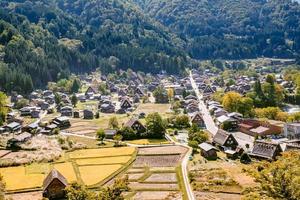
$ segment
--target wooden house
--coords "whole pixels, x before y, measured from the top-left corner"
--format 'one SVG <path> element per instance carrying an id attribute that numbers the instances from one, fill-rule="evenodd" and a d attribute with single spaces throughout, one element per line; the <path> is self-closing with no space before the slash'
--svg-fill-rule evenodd
<path id="1" fill-rule="evenodd" d="M 129 127 L 136 131 L 138 133 L 142 133 L 146 132 L 146 127 L 138 120 L 133 118 L 129 120 L 124 126 L 125 127 Z"/>
<path id="2" fill-rule="evenodd" d="M 7 130 L 6 131 L 13 133 L 11 132 L 16 132 L 20 131 L 22 126 L 21 125 L 21 124 L 17 122 L 13 122 L 9 124 L 8 124 L 5 126 L 3 127 Z"/>
<path id="3" fill-rule="evenodd" d="M 87 96 L 92 96 L 98 93 L 99 93 L 98 87 L 96 86 L 89 86 L 86 91 L 85 94 Z"/>
<path id="4" fill-rule="evenodd" d="M 100 112 L 107 113 L 114 113 L 115 111 L 115 106 L 114 105 L 110 103 L 111 104 L 106 103 L 101 105 L 100 106 Z"/>
<path id="5" fill-rule="evenodd" d="M 44 181 L 43 184 L 43 197 L 45 197 L 51 200 L 54 199 L 60 199 L 64 198 L 65 194 L 65 189 L 68 183 L 65 177 L 55 169 L 53 169 L 48 175 Z"/>
<path id="6" fill-rule="evenodd" d="M 262 141 L 255 141 L 252 151 L 249 155 L 252 157 L 254 157 L 260 159 L 274 160 L 282 151 L 282 150 L 279 144 L 270 142 Z"/>
<path id="7" fill-rule="evenodd" d="M 194 124 L 198 125 L 200 127 L 205 127 L 205 122 L 204 122 L 202 114 L 199 112 L 197 112 L 197 113 L 193 115 L 191 119 L 191 123 Z"/>
<path id="8" fill-rule="evenodd" d="M 84 110 L 83 111 L 83 118 L 86 119 L 93 119 L 94 118 L 94 114 L 93 111 L 86 109 Z"/>
<path id="9" fill-rule="evenodd" d="M 221 129 L 219 129 L 216 134 L 213 138 L 213 144 L 217 145 L 218 146 L 222 149 L 224 150 L 228 149 L 235 150 L 237 148 L 238 144 L 237 140 L 235 139 L 233 135 Z"/>
<path id="10" fill-rule="evenodd" d="M 123 109 L 127 109 L 132 107 L 132 105 L 129 99 L 128 98 L 124 98 L 126 99 L 123 99 L 120 105 L 121 108 Z"/>
<path id="11" fill-rule="evenodd" d="M 59 117 L 55 118 L 52 122 L 53 124 L 57 125 L 57 127 L 61 128 L 59 129 L 64 129 L 70 127 L 71 125 L 70 121 L 68 117 L 62 116 L 64 117 Z"/>
<path id="12" fill-rule="evenodd" d="M 212 145 L 205 142 L 203 144 L 202 142 L 199 146 L 199 147 L 201 151 L 201 156 L 202 156 L 210 160 L 214 160 L 217 159 L 217 152 L 218 150 L 213 146 Z"/>
<path id="13" fill-rule="evenodd" d="M 60 111 L 60 112 L 62 116 L 66 116 L 71 117 L 73 114 L 73 108 L 70 106 L 65 106 L 61 108 Z"/>

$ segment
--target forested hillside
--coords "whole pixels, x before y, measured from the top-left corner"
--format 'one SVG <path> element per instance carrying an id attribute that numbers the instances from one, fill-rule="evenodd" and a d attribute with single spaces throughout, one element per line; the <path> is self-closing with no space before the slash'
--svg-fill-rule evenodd
<path id="1" fill-rule="evenodd" d="M 0 90 L 9 91 L 14 90 L 23 93 L 27 93 L 35 87 L 45 86 L 48 81 L 54 81 L 66 77 L 72 72 L 88 72 L 98 67 L 104 72 L 110 72 L 118 68 L 140 70 L 148 72 L 157 72 L 161 70 L 174 71 L 180 71 L 186 64 L 185 54 L 182 50 L 183 43 L 175 36 L 167 32 L 137 10 L 133 4 L 128 4 L 118 0 L 97 0 L 93 1 L 83 0 L 51 0 L 29 1 L 20 0 L 8 1 L 2 0 L 0 6 Z"/>
<path id="2" fill-rule="evenodd" d="M 271 57 L 290 58 L 299 56 L 300 50 L 300 5 L 292 0 L 177 0 L 41 0 L 34 1 L 15 0 L 0 0 L 0 90 L 8 92 L 15 90 L 22 93 L 29 93 L 33 88 L 45 86 L 48 81 L 54 81 L 67 77 L 73 72 L 77 73 L 88 72 L 99 67 L 105 73 L 121 69 L 131 68 L 136 71 L 157 72 L 164 70 L 171 73 L 178 73 L 191 63 L 188 56 L 194 59 L 229 59 L 252 58 L 263 56 Z"/>
<path id="3" fill-rule="evenodd" d="M 182 37 L 190 40 L 187 50 L 194 58 L 206 59 L 219 58 L 237 59 L 240 58 L 248 58 L 260 56 L 276 57 L 293 57 L 295 53 L 300 53 L 300 8 L 299 4 L 291 0 L 194 0 L 187 0 L 183 1 L 177 0 L 134 0 L 149 15 L 168 27 L 173 31 Z"/>

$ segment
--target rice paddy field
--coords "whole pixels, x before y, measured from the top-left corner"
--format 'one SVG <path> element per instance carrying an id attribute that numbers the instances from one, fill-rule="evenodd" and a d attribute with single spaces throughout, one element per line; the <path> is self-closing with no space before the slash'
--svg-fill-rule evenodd
<path id="1" fill-rule="evenodd" d="M 36 163 L 24 166 L 0 168 L 0 173 L 3 177 L 6 184 L 6 191 L 11 192 L 37 190 L 41 189 L 44 179 L 52 169 L 57 169 L 66 178 L 69 183 L 76 181 L 82 183 L 91 188 L 99 186 L 110 180 L 113 176 L 117 174 L 129 165 L 134 160 L 136 153 L 136 149 L 132 147 L 121 147 L 119 148 L 111 148 L 91 149 L 79 150 L 71 152 L 67 152 L 58 162 L 50 163 Z"/>

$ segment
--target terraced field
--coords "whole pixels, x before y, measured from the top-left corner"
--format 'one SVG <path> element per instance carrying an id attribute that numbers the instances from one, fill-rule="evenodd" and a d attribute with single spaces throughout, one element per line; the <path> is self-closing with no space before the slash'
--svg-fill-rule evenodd
<path id="1" fill-rule="evenodd" d="M 138 154 L 136 160 L 126 172 L 122 173 L 121 177 L 122 176 L 128 176 L 129 182 L 130 182 L 129 187 L 131 188 L 131 192 L 127 193 L 125 196 L 126 199 L 147 200 L 159 200 L 170 199 L 175 200 L 186 199 L 185 193 L 185 189 L 182 181 L 182 177 L 180 167 L 181 160 L 185 154 L 187 150 L 186 148 L 179 146 L 162 146 L 160 147 L 151 147 L 139 148 Z"/>
<path id="2" fill-rule="evenodd" d="M 55 168 L 64 175 L 68 182 L 78 181 L 90 187 L 96 187 L 101 185 L 120 172 L 134 160 L 136 152 L 136 149 L 132 147 L 121 147 L 119 148 L 111 148 L 91 149 L 79 150 L 71 152 L 65 154 L 65 156 L 55 163 L 37 163 L 25 166 L 0 168 L 0 173 L 4 178 L 6 184 L 6 188 L 9 192 L 18 191 L 26 191 L 34 189 L 41 189 L 44 178 L 46 177 L 51 169 Z"/>

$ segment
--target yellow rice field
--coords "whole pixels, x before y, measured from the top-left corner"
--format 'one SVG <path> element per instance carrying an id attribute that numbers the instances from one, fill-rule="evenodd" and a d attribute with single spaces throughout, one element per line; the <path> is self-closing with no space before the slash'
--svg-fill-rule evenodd
<path id="1" fill-rule="evenodd" d="M 70 158 L 75 159 L 86 158 L 101 157 L 120 156 L 127 155 L 131 155 L 134 153 L 135 149 L 136 148 L 130 147 L 121 147 L 119 148 L 111 148 L 93 149 L 85 149 L 72 152 L 69 155 Z"/>
<path id="2" fill-rule="evenodd" d="M 25 191 L 31 189 L 40 189 L 46 176 L 47 176 L 51 169 L 56 169 L 66 178 L 69 183 L 77 181 L 89 186 L 97 184 L 101 182 L 110 176 L 131 160 L 136 148 L 131 147 L 122 147 L 120 148 L 114 148 L 92 149 L 79 150 L 65 154 L 67 155 L 58 163 L 34 163 L 30 165 L 24 166 L 0 168 L 0 173 L 3 177 L 7 191 Z"/>
<path id="3" fill-rule="evenodd" d="M 118 156 L 116 157 L 112 157 L 96 158 L 80 159 L 76 160 L 76 163 L 79 165 L 98 165 L 115 164 L 123 164 L 128 162 L 131 158 L 131 156 Z"/>
<path id="4" fill-rule="evenodd" d="M 88 186 L 94 185 L 99 183 L 112 174 L 122 167 L 122 165 L 97 165 L 93 166 L 80 166 L 79 169 L 83 182 Z"/>
<path id="5" fill-rule="evenodd" d="M 68 183 L 70 183 L 78 180 L 77 179 L 77 178 L 73 167 L 71 162 L 65 162 L 67 163 L 62 163 L 54 164 L 54 168 L 57 170 L 67 179 Z"/>
<path id="6" fill-rule="evenodd" d="M 6 190 L 14 190 L 25 189 L 36 188 L 41 187 L 44 179 L 44 174 L 26 174 L 25 168 L 24 166 L 20 166 L 18 167 L 0 168 L 0 172 L 3 177 L 4 180 L 6 185 Z"/>

